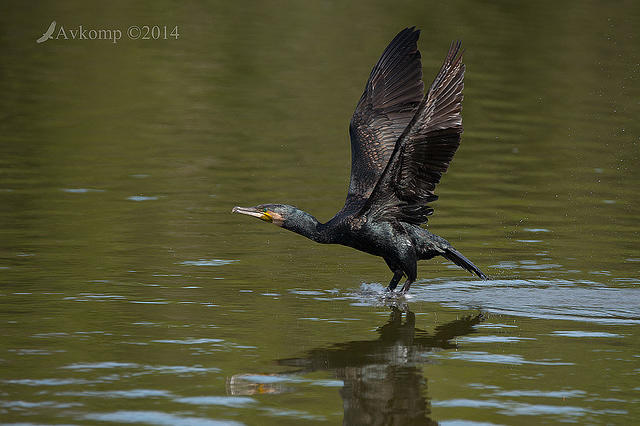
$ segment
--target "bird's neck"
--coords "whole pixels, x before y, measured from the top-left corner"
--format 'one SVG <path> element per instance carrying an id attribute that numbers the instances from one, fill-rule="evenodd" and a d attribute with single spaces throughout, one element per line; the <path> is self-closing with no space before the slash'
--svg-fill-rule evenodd
<path id="1" fill-rule="evenodd" d="M 329 243 L 331 242 L 326 232 L 324 232 L 324 227 L 313 215 L 301 210 L 296 210 L 294 214 L 283 223 L 282 227 L 319 243 Z"/>

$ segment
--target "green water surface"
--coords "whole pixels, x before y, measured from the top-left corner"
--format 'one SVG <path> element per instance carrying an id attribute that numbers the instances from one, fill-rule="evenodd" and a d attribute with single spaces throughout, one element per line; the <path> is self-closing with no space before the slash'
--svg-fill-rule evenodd
<path id="1" fill-rule="evenodd" d="M 4 2 L 0 7 L 0 424 L 300 425 L 305 424 L 392 425 L 426 424 L 459 425 L 632 424 L 640 423 L 640 123 L 640 3 L 631 1 L 273 2 Z M 380 297 L 391 274 L 382 260 L 341 246 L 324 246 L 262 222 L 230 213 L 231 208 L 275 201 L 299 206 L 326 222 L 343 204 L 349 177 L 348 123 L 371 68 L 388 42 L 400 29 L 414 24 L 423 30 L 419 43 L 427 86 L 435 75 L 452 39 L 463 40 L 466 66 L 463 141 L 454 161 L 440 185 L 429 230 L 446 238 L 491 277 L 484 282 L 440 258 L 422 264 L 408 298 L 391 302 Z M 120 29 L 122 40 L 60 39 L 35 43 L 53 21 L 67 30 Z M 177 37 L 132 40 L 125 31 L 143 26 L 177 29 Z"/>

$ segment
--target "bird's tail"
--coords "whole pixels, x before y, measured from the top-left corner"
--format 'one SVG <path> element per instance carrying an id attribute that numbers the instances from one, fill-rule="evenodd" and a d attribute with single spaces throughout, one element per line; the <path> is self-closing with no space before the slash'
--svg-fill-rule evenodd
<path id="1" fill-rule="evenodd" d="M 457 265 L 465 269 L 470 272 L 476 274 L 480 278 L 484 280 L 488 277 L 476 266 L 468 259 L 458 251 L 452 247 L 447 247 L 442 255 L 447 259 L 453 262 Z"/>

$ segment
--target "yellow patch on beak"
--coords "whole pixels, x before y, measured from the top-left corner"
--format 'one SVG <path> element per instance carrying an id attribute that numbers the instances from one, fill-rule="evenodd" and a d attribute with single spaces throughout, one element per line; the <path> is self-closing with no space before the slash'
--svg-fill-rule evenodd
<path id="1" fill-rule="evenodd" d="M 278 226 L 282 226 L 284 222 L 284 218 L 279 214 L 275 212 L 269 210 L 267 211 L 262 213 L 261 220 L 269 222 L 274 224 Z"/>

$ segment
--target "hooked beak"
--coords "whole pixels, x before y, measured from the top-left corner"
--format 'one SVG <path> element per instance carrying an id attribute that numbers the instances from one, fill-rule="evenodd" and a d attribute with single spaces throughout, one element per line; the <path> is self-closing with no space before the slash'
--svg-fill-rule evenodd
<path id="1" fill-rule="evenodd" d="M 271 222 L 273 221 L 273 217 L 269 213 L 268 211 L 263 211 L 262 209 L 258 209 L 254 207 L 248 207 L 248 208 L 236 206 L 232 209 L 232 213 L 237 213 L 251 216 L 255 217 L 264 221 Z"/>

